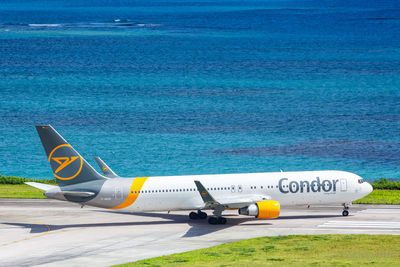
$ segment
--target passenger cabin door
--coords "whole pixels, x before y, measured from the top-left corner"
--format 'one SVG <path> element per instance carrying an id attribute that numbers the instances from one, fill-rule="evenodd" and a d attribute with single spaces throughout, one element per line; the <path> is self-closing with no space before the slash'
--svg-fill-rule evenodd
<path id="1" fill-rule="evenodd" d="M 340 179 L 340 180 L 341 191 L 343 192 L 347 191 L 347 180 L 345 179 Z"/>
<path id="2" fill-rule="evenodd" d="M 121 200 L 122 198 L 122 191 L 120 187 L 116 187 L 115 190 L 115 199 L 117 200 Z"/>

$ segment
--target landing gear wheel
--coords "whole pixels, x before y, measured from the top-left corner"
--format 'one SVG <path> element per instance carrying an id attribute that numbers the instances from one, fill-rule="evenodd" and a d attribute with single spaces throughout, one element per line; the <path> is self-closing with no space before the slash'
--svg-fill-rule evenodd
<path id="1" fill-rule="evenodd" d="M 349 215 L 349 211 L 348 211 L 351 205 L 351 203 L 343 203 L 344 209 L 342 213 L 343 216 L 347 216 Z"/>
<path id="2" fill-rule="evenodd" d="M 215 217 L 209 217 L 208 219 L 208 223 L 214 225 L 218 224 L 218 219 Z"/>
<path id="3" fill-rule="evenodd" d="M 226 218 L 222 217 L 219 217 L 218 220 L 218 224 L 226 224 L 227 221 Z"/>
<path id="4" fill-rule="evenodd" d="M 200 211 L 199 210 L 197 214 L 199 219 L 206 219 L 208 217 L 207 213 Z"/>
<path id="5" fill-rule="evenodd" d="M 194 212 L 190 212 L 189 217 L 190 219 L 195 220 L 199 218 L 199 217 L 198 213 Z"/>

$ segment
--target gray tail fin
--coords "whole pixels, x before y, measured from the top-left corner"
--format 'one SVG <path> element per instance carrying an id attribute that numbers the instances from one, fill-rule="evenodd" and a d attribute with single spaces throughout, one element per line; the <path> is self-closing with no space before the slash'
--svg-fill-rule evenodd
<path id="1" fill-rule="evenodd" d="M 100 157 L 96 156 L 94 158 L 100 168 L 103 172 L 104 176 L 110 178 L 114 178 L 119 177 L 102 159 Z"/>
<path id="2" fill-rule="evenodd" d="M 97 172 L 95 170 L 71 145 L 67 143 L 63 137 L 50 125 L 44 126 L 35 126 L 38 133 L 55 177 L 60 187 L 86 182 L 97 180 L 104 180 L 105 178 Z"/>

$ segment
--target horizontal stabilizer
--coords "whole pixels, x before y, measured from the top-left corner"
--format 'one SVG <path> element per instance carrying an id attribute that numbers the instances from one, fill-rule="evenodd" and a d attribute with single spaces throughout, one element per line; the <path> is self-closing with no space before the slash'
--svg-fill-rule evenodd
<path id="1" fill-rule="evenodd" d="M 70 191 L 61 191 L 59 187 L 57 186 L 40 183 L 34 182 L 25 182 L 25 184 L 27 184 L 36 188 L 46 191 L 45 195 L 48 197 L 53 198 L 57 195 L 59 196 L 72 197 L 90 197 L 95 195 L 95 193 L 93 192 Z"/>
<path id="2" fill-rule="evenodd" d="M 36 188 L 46 191 L 50 189 L 56 188 L 59 186 L 57 186 L 46 184 L 34 182 L 25 182 L 25 184 L 29 185 Z"/>

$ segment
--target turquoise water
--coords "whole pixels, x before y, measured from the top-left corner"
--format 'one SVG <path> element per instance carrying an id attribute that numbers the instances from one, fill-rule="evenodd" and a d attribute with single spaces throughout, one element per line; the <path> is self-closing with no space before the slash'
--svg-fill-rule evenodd
<path id="1" fill-rule="evenodd" d="M 101 156 L 120 176 L 142 176 L 275 171 L 321 170 L 334 169 L 354 172 L 368 179 L 400 177 L 400 5 L 397 1 L 259 1 L 242 2 L 228 1 L 15 1 L 7 0 L 0 3 L 0 174 L 51 179 L 52 173 L 34 128 L 35 124 L 52 124 L 91 164 L 93 156 Z"/>

